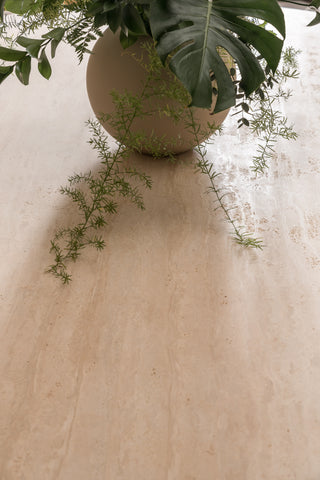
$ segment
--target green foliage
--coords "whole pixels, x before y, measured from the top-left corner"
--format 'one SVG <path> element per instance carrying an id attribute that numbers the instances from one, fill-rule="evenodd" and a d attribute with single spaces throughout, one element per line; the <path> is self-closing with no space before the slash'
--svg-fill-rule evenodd
<path id="1" fill-rule="evenodd" d="M 308 6 L 309 9 L 315 11 L 316 15 L 312 21 L 308 24 L 308 26 L 312 26 L 316 25 L 320 23 L 320 14 L 319 10 L 320 6 L 320 0 L 312 0 Z M 306 4 L 301 2 L 298 0 L 286 0 L 286 3 L 290 3 L 289 4 L 301 6 L 306 8 Z"/>
<path id="2" fill-rule="evenodd" d="M 0 85 L 13 71 L 14 67 L 12 66 L 0 66 Z"/>
<path id="3" fill-rule="evenodd" d="M 163 62 L 168 61 L 171 69 L 191 94 L 191 105 L 210 109 L 212 97 L 211 74 L 215 74 L 217 85 L 216 89 L 217 99 L 215 111 L 221 111 L 235 104 L 236 100 L 233 84 L 218 51 L 218 46 L 226 49 L 235 60 L 239 70 L 240 86 L 248 97 L 265 81 L 265 73 L 261 63 L 266 62 L 271 70 L 275 71 L 279 61 L 285 35 L 285 26 L 282 12 L 276 0 L 236 0 L 149 0 L 80 0 L 64 2 L 63 0 L 0 0 L 0 16 L 5 8 L 22 15 L 16 24 L 19 34 L 14 37 L 25 38 L 28 33 L 34 33 L 39 27 L 46 26 L 50 29 L 63 28 L 62 38 L 52 38 L 44 44 L 26 46 L 26 53 L 37 59 L 40 73 L 46 78 L 50 77 L 49 52 L 42 52 L 50 44 L 51 57 L 54 57 L 59 43 L 62 39 L 73 46 L 80 62 L 86 53 L 90 53 L 90 43 L 101 35 L 100 28 L 107 25 L 114 33 L 120 30 L 120 42 L 125 49 L 131 46 L 139 36 L 149 35 L 157 41 L 157 52 Z M 0 39 L 6 41 L 14 53 L 16 47 L 15 38 L 7 37 L 7 27 L 0 21 Z M 29 80 L 27 75 L 21 75 L 21 63 L 0 76 L 0 82 L 14 71 L 24 84 Z M 313 0 L 310 8 L 317 10 L 317 15 L 310 25 L 318 23 L 320 0 Z M 23 66 L 30 64 L 27 59 Z M 298 0 L 290 2 L 299 4 Z"/>
<path id="4" fill-rule="evenodd" d="M 18 35 L 8 36 L 6 25 L 0 22 L 0 39 L 4 40 L 12 50 L 16 50 L 15 38 L 27 37 L 29 33 L 35 33 L 38 28 L 47 26 L 48 30 L 63 29 L 62 38 L 52 38 L 44 44 L 25 47 L 27 53 L 38 60 L 40 73 L 49 78 L 49 51 L 43 52 L 43 48 L 50 47 L 51 57 L 55 56 L 58 44 L 62 40 L 74 47 L 80 63 L 86 53 L 90 53 L 90 43 L 101 35 L 100 28 L 106 25 L 114 32 L 120 30 L 120 42 L 125 49 L 133 44 L 139 36 L 148 35 L 158 41 L 157 50 L 162 62 L 169 61 L 171 69 L 189 91 L 193 105 L 206 108 L 210 108 L 212 95 L 210 76 L 214 70 L 217 83 L 216 91 L 217 95 L 216 111 L 224 110 L 235 103 L 235 96 L 232 82 L 216 48 L 223 46 L 236 61 L 240 74 L 240 85 L 248 96 L 266 79 L 261 64 L 262 58 L 274 72 L 279 60 L 285 33 L 283 14 L 276 0 L 237 0 L 236 3 L 230 0 L 80 0 L 65 3 L 61 0 L 0 0 L 0 15 L 4 6 L 14 12 L 21 14 L 21 18 L 13 21 L 18 30 Z M 8 74 L 0 76 L 2 82 L 13 70 L 24 84 L 27 80 L 27 75 L 21 76 L 19 66 L 6 70 Z M 313 0 L 312 5 L 316 7 L 319 0 Z"/>
<path id="5" fill-rule="evenodd" d="M 157 50 L 159 55 L 163 62 L 171 55 L 169 62 L 170 67 L 185 86 L 192 96 L 192 105 L 205 108 L 210 108 L 212 100 L 212 90 L 210 78 L 210 72 L 214 71 L 218 87 L 218 99 L 215 107 L 217 112 L 228 108 L 235 103 L 234 88 L 228 72 L 217 50 L 218 47 L 224 47 L 237 62 L 241 75 L 241 86 L 248 95 L 256 89 L 264 79 L 264 73 L 257 57 L 252 48 L 259 52 L 273 70 L 277 68 L 280 57 L 283 41 L 263 27 L 254 23 L 251 18 L 261 19 L 276 28 L 283 37 L 285 36 L 285 26 L 282 12 L 276 0 L 260 0 L 258 6 L 256 0 L 239 0 L 235 3 L 228 0 L 218 0 L 213 2 L 206 0 L 183 0 L 169 0 L 154 0 L 151 5 L 151 15 L 150 20 L 153 37 L 158 41 Z"/>
<path id="6" fill-rule="evenodd" d="M 3 16 L 4 6 L 6 0 L 0 0 L 0 19 L 3 20 Z"/>
<path id="7" fill-rule="evenodd" d="M 25 57 L 16 64 L 15 71 L 17 76 L 21 82 L 25 85 L 29 84 L 29 79 L 31 68 L 31 57 L 28 55 Z"/>
<path id="8" fill-rule="evenodd" d="M 74 47 L 76 53 L 78 58 L 79 62 L 83 62 L 84 54 L 86 53 L 90 53 L 90 49 L 88 47 L 91 42 L 101 35 L 100 30 L 92 23 L 92 19 L 84 18 L 68 29 L 68 33 L 66 39 L 69 44 Z"/>
<path id="9" fill-rule="evenodd" d="M 44 18 L 48 20 L 56 17 L 59 13 L 61 9 L 64 0 L 44 0 L 43 3 L 42 10 L 44 17 Z"/>
<path id="10" fill-rule="evenodd" d="M 230 212 L 234 209 L 234 205 L 229 208 L 225 200 L 229 193 L 217 186 L 216 179 L 222 174 L 215 170 L 212 162 L 207 159 L 207 150 L 206 145 L 208 141 L 200 143 L 199 127 L 195 121 L 192 109 L 188 109 L 189 118 L 189 122 L 187 122 L 187 127 L 192 131 L 194 136 L 197 141 L 198 145 L 195 150 L 198 154 L 198 158 L 195 165 L 196 170 L 207 177 L 210 181 L 210 185 L 208 188 L 208 192 L 213 192 L 216 198 L 217 208 L 219 208 L 223 211 L 226 221 L 232 226 L 233 232 L 233 237 L 236 242 L 246 248 L 250 247 L 259 249 L 263 249 L 263 242 L 261 239 L 253 237 L 251 233 L 246 232 L 245 227 L 237 225 Z"/>
<path id="11" fill-rule="evenodd" d="M 151 179 L 143 173 L 137 171 L 130 163 L 130 156 L 133 151 L 140 152 L 146 147 L 154 157 L 161 157 L 166 146 L 173 143 L 171 138 L 154 139 L 149 137 L 147 145 L 144 132 L 133 133 L 131 128 L 135 120 L 156 113 L 145 109 L 145 100 L 151 100 L 148 105 L 157 105 L 156 98 L 165 96 L 176 101 L 175 109 L 160 108 L 157 113 L 170 117 L 174 121 L 183 121 L 186 127 L 192 134 L 198 146 L 196 150 L 198 154 L 195 164 L 195 170 L 206 176 L 209 181 L 208 191 L 214 194 L 217 205 L 223 212 L 225 218 L 232 227 L 234 240 L 241 246 L 259 249 L 263 248 L 262 240 L 247 233 L 244 226 L 239 226 L 232 216 L 233 205 L 229 206 L 227 200 L 228 194 L 218 184 L 217 179 L 220 174 L 208 158 L 206 143 L 200 144 L 200 138 L 216 131 L 215 125 L 208 125 L 204 133 L 194 119 L 193 108 L 186 108 L 190 100 L 189 94 L 174 76 L 171 85 L 163 81 L 163 68 L 152 45 L 146 43 L 144 47 L 150 59 L 146 62 L 143 56 L 135 58 L 147 71 L 146 80 L 139 95 L 134 95 L 127 92 L 121 94 L 115 91 L 112 94 L 115 110 L 113 114 L 105 115 L 99 120 L 103 123 L 108 122 L 116 131 L 119 139 L 115 151 L 110 148 L 108 138 L 97 121 L 89 121 L 88 125 L 91 132 L 90 144 L 97 154 L 102 166 L 95 175 L 91 172 L 73 175 L 69 180 L 69 184 L 61 189 L 61 193 L 69 198 L 77 208 L 80 220 L 74 225 L 60 229 L 51 242 L 51 252 L 54 257 L 54 262 L 47 271 L 52 273 L 64 283 L 69 283 L 72 278 L 68 266 L 70 261 L 76 261 L 87 246 L 92 246 L 99 250 L 105 248 L 105 241 L 99 233 L 108 223 L 110 217 L 118 212 L 118 202 L 121 197 L 128 199 L 140 209 L 144 209 L 143 199 L 139 186 L 150 189 L 152 185 Z M 293 72 L 297 70 L 292 50 L 284 52 L 287 60 L 282 69 L 282 73 L 278 74 L 279 88 L 286 77 L 290 76 L 287 69 L 289 61 Z M 278 128 L 277 119 L 268 128 Z M 266 113 L 270 104 L 266 102 Z M 262 121 L 269 122 L 260 117 L 260 125 Z M 265 85 L 266 90 L 270 89 L 270 85 Z M 231 71 L 231 77 L 236 72 Z M 169 157 L 174 160 L 173 154 Z"/>
<path id="12" fill-rule="evenodd" d="M 26 56 L 26 52 L 18 50 L 6 48 L 7 47 L 1 47 L 0 45 L 0 59 L 3 60 L 13 62 L 18 61 L 25 57 Z"/>
<path id="13" fill-rule="evenodd" d="M 88 124 L 92 135 L 89 142 L 100 158 L 102 168 L 95 176 L 91 172 L 70 177 L 68 186 L 61 189 L 61 193 L 66 196 L 77 205 L 81 221 L 77 225 L 59 230 L 51 242 L 51 251 L 54 255 L 54 262 L 47 271 L 52 273 L 66 283 L 71 280 L 71 276 L 67 269 L 67 261 L 75 261 L 80 255 L 82 250 L 87 246 L 92 246 L 100 250 L 104 248 L 105 242 L 97 231 L 105 226 L 108 222 L 107 218 L 117 212 L 119 196 L 127 198 L 139 208 L 144 209 L 143 198 L 136 183 L 142 184 L 147 188 L 151 188 L 151 181 L 149 177 L 126 164 L 124 160 L 128 158 L 129 149 L 119 142 L 116 151 L 112 152 L 109 147 L 107 136 L 102 132 L 101 125 L 96 121 L 89 121 Z M 131 116 L 124 128 L 128 128 L 132 120 Z"/>
<path id="14" fill-rule="evenodd" d="M 4 69 L 11 73 L 15 71 L 18 79 L 25 85 L 29 84 L 29 79 L 31 68 L 31 57 L 36 58 L 38 62 L 38 67 L 39 71 L 44 78 L 49 79 L 51 75 L 51 67 L 45 51 L 48 44 L 54 41 L 58 44 L 57 40 L 50 38 L 32 39 L 21 36 L 17 38 L 17 42 L 20 46 L 25 47 L 25 51 L 6 48 L 7 47 L 0 47 L 0 59 L 10 62 L 16 62 L 10 66 L 3 66 Z M 2 80 L 0 76 L 0 84 L 9 74 L 5 74 Z"/>
<path id="15" fill-rule="evenodd" d="M 69 179 L 69 185 L 61 189 L 61 193 L 68 196 L 77 206 L 81 220 L 77 225 L 59 230 L 51 244 L 51 251 L 54 255 L 54 262 L 48 270 L 65 283 L 69 283 L 72 278 L 67 268 L 68 261 L 77 259 L 85 246 L 94 246 L 99 250 L 103 248 L 105 244 L 102 238 L 97 235 L 97 231 L 106 225 L 108 216 L 115 214 L 118 207 L 117 198 L 124 197 L 130 200 L 139 208 L 144 209 L 143 199 L 137 184 L 142 184 L 147 188 L 151 188 L 151 179 L 143 173 L 138 172 L 126 162 L 133 149 L 139 149 L 141 139 L 138 134 L 132 135 L 131 127 L 134 120 L 149 113 L 143 111 L 142 103 L 145 98 L 149 98 L 152 94 L 150 90 L 156 71 L 153 63 L 142 90 L 141 95 L 132 95 L 126 92 L 123 96 L 113 91 L 113 100 L 115 107 L 114 114 L 104 116 L 101 121 L 108 121 L 117 130 L 119 141 L 115 151 L 110 150 L 107 137 L 102 131 L 99 123 L 90 121 L 88 123 L 92 136 L 89 142 L 98 155 L 101 162 L 101 169 L 95 176 L 90 172 L 86 174 L 75 175 Z"/>
<path id="16" fill-rule="evenodd" d="M 130 0 L 94 0 L 88 3 L 87 15 L 88 17 L 93 16 L 94 20 L 94 26 L 97 28 L 107 24 L 114 34 L 120 28 L 120 41 L 124 49 L 134 44 L 139 36 L 151 35 L 149 23 L 149 6 L 151 0 L 134 1 Z"/>
<path id="17" fill-rule="evenodd" d="M 44 78 L 49 79 L 51 75 L 52 72 L 51 67 L 45 52 L 45 49 L 42 49 L 38 60 L 38 69 L 41 74 Z"/>
<path id="18" fill-rule="evenodd" d="M 33 57 L 37 58 L 40 50 L 45 40 L 41 39 L 35 39 L 27 38 L 23 36 L 20 36 L 17 38 L 17 42 L 20 46 L 25 47 L 26 51 Z"/>
<path id="19" fill-rule="evenodd" d="M 89 52 L 88 46 L 91 41 L 95 39 L 102 34 L 93 24 L 92 19 L 84 18 L 80 12 L 83 8 L 83 1 L 68 6 L 64 10 L 65 14 L 59 16 L 61 23 L 55 21 L 53 22 L 44 16 L 48 17 L 48 10 L 43 11 L 44 5 L 31 4 L 37 6 L 38 10 L 27 13 L 19 20 L 9 27 L 14 30 L 18 30 L 20 34 L 16 36 L 15 44 L 25 49 L 24 51 L 6 47 L 0 46 L 0 59 L 6 62 L 14 62 L 14 64 L 9 66 L 3 65 L 7 69 L 0 73 L 0 83 L 14 71 L 21 82 L 27 86 L 31 68 L 30 57 L 36 59 L 39 72 L 44 78 L 49 79 L 52 71 L 49 59 L 49 55 L 54 59 L 58 45 L 64 40 L 74 47 L 80 62 L 83 59 L 84 53 Z M 44 22 L 53 27 L 46 33 L 41 35 L 41 38 L 31 38 L 24 35 L 29 32 L 35 33 Z M 11 45 L 11 41 L 10 37 L 6 37 L 6 29 L 4 28 L 2 32 L 2 36 L 5 41 Z M 55 3 L 55 8 L 62 8 L 60 0 Z M 72 16 L 74 12 L 77 16 Z M 49 4 L 47 1 L 47 8 Z"/>
<path id="20" fill-rule="evenodd" d="M 57 27 L 52 30 L 46 34 L 43 35 L 43 38 L 49 38 L 51 43 L 51 57 L 54 58 L 55 56 L 56 50 L 59 44 L 62 40 L 64 36 L 66 29 L 65 29 L 61 27 Z"/>
<path id="21" fill-rule="evenodd" d="M 61 0 L 30 0 L 26 1 L 0 0 L 0 15 L 5 5 L 23 15 L 8 25 L 0 22 L 0 37 L 6 45 L 0 46 L 0 84 L 13 72 L 23 84 L 28 85 L 32 62 L 36 60 L 40 74 L 47 78 L 51 76 L 50 53 L 53 59 L 60 41 L 65 41 L 75 48 L 79 61 L 90 51 L 90 43 L 100 35 L 100 27 L 107 24 L 114 32 L 120 29 L 120 41 L 124 47 L 130 46 L 141 35 L 153 35 L 158 42 L 158 56 L 153 47 L 145 45 L 151 61 L 136 58 L 147 71 L 147 79 L 140 95 L 113 93 L 115 113 L 105 118 L 118 134 L 119 141 L 114 152 L 109 148 L 108 139 L 97 122 L 87 122 L 91 133 L 90 143 L 100 159 L 101 167 L 97 174 L 88 173 L 71 176 L 68 185 L 60 190 L 78 207 L 79 223 L 58 231 L 51 243 L 54 262 L 48 270 L 67 284 L 71 278 L 67 264 L 77 259 L 87 245 L 102 250 L 106 244 L 99 233 L 117 211 L 119 198 L 125 197 L 141 209 L 145 208 L 139 186 L 151 188 L 151 179 L 130 166 L 129 158 L 132 151 L 150 150 L 154 157 L 161 157 L 166 150 L 173 161 L 169 146 L 174 142 L 169 138 L 147 138 L 144 132 L 133 133 L 131 126 L 135 119 L 153 115 L 155 111 L 145 111 L 143 101 L 165 96 L 175 100 L 175 107 L 157 107 L 157 102 L 149 102 L 157 112 L 177 122 L 183 120 L 197 143 L 203 135 L 193 118 L 193 111 L 187 105 L 211 106 L 212 94 L 217 95 L 216 111 L 225 109 L 237 100 L 238 127 L 247 126 L 259 137 L 258 153 L 253 160 L 253 171 L 263 173 L 274 153 L 275 142 L 280 137 L 295 140 L 296 134 L 276 106 L 279 99 L 289 97 L 290 93 L 281 88 L 287 78 L 296 78 L 297 72 L 293 50 L 284 52 L 282 69 L 276 71 L 282 46 L 282 39 L 267 29 L 272 25 L 284 38 L 284 26 L 282 13 L 275 0 L 260 0 L 258 9 L 255 0 L 183 0 L 80 0 L 64 5 Z M 196 170 L 209 178 L 209 189 L 215 196 L 215 200 L 233 229 L 235 241 L 246 247 L 262 248 L 262 241 L 253 237 L 234 221 L 231 214 L 232 206 L 228 207 L 227 194 L 218 185 L 217 178 L 219 174 L 207 158 L 206 143 L 197 147 Z M 217 49 L 221 45 L 236 59 L 239 80 L 235 80 L 235 68 L 226 69 Z M 161 60 L 169 65 L 176 75 L 175 79 L 169 86 L 161 80 L 162 65 Z M 48 26 L 48 32 L 34 39 L 34 35 L 42 25 Z M 12 28 L 19 32 L 14 38 L 8 31 Z M 318 8 L 320 0 L 313 0 L 314 8 Z M 214 133 L 214 125 L 208 125 L 207 130 Z M 217 81 L 217 87 L 212 87 L 212 80 Z"/>
<path id="22" fill-rule="evenodd" d="M 247 126 L 258 137 L 259 141 L 256 154 L 253 158 L 252 170 L 256 173 L 262 173 L 268 168 L 268 164 L 274 155 L 274 148 L 279 138 L 290 140 L 296 140 L 297 136 L 292 125 L 288 125 L 288 119 L 282 113 L 280 109 L 280 100 L 288 100 L 291 95 L 291 90 L 284 88 L 288 79 L 297 79 L 299 75 L 297 59 L 298 51 L 291 47 L 287 47 L 282 54 L 281 64 L 273 75 L 267 65 L 265 67 L 266 81 L 264 81 L 252 96 L 246 97 L 244 93 L 239 88 L 238 82 L 234 82 L 237 88 L 237 97 L 240 101 L 236 106 L 236 111 L 234 115 L 240 116 L 238 123 L 238 127 Z"/>
<path id="23" fill-rule="evenodd" d="M 37 2 L 37 0 L 4 0 L 2 5 L 5 5 L 6 9 L 13 13 L 20 14 L 24 14 L 30 10 Z M 40 4 L 39 0 L 38 1 Z"/>
<path id="24" fill-rule="evenodd" d="M 164 110 L 163 115 L 172 116 L 174 120 L 180 119 L 186 112 L 186 106 L 190 99 L 188 94 L 176 78 L 168 88 L 164 83 L 162 75 L 163 67 L 152 45 L 146 43 L 145 50 L 151 61 L 145 61 L 143 56 L 136 59 L 146 71 L 146 80 L 139 95 L 133 95 L 127 92 L 120 94 L 116 90 L 112 93 L 115 110 L 113 114 L 105 115 L 99 119 L 103 123 L 107 121 L 117 132 L 118 141 L 116 149 L 112 151 L 109 146 L 107 135 L 102 132 L 99 122 L 88 121 L 88 125 L 92 134 L 89 143 L 96 152 L 101 163 L 101 168 L 95 176 L 92 172 L 72 176 L 69 180 L 69 185 L 61 189 L 61 193 L 67 196 L 77 207 L 81 221 L 73 226 L 60 229 L 55 236 L 51 243 L 51 252 L 54 256 L 54 262 L 47 270 L 67 284 L 72 279 L 68 269 L 68 262 L 77 260 L 85 246 L 92 246 L 100 250 L 105 246 L 104 239 L 98 233 L 108 222 L 108 218 L 116 213 L 118 209 L 118 199 L 124 197 L 129 200 L 139 208 L 144 210 L 144 201 L 138 185 L 151 189 L 152 181 L 148 176 L 138 171 L 130 164 L 129 157 L 133 151 L 141 152 L 143 148 L 149 149 L 154 157 L 163 156 L 163 152 L 172 141 L 171 137 L 159 139 L 153 138 L 147 139 L 144 132 L 133 133 L 131 127 L 135 119 L 150 115 L 150 111 L 144 111 L 144 101 L 158 97 L 162 98 L 165 93 L 171 98 L 175 99 L 177 107 L 174 112 L 169 110 Z"/>

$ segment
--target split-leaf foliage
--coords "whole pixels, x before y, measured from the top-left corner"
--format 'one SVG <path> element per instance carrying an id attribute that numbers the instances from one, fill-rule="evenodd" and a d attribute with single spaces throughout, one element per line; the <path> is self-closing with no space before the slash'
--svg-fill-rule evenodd
<path id="1" fill-rule="evenodd" d="M 247 96 L 254 92 L 265 79 L 265 71 L 261 64 L 261 58 L 274 73 L 279 62 L 285 36 L 285 25 L 283 13 L 276 0 L 170 0 L 0 0 L 0 14 L 4 22 L 3 8 L 21 16 L 16 25 L 20 33 L 9 46 L 3 44 L 0 50 L 0 59 L 2 63 L 0 71 L 0 84 L 14 71 L 22 83 L 28 84 L 31 66 L 34 60 L 38 63 L 39 72 L 47 79 L 51 74 L 50 57 L 54 58 L 59 43 L 64 40 L 75 48 L 80 62 L 85 54 L 90 53 L 90 43 L 101 34 L 101 28 L 107 26 L 115 33 L 119 32 L 120 41 L 125 48 L 133 44 L 138 37 L 148 35 L 156 41 L 158 55 L 163 63 L 168 63 L 169 67 L 191 94 L 191 105 L 209 109 L 212 101 L 212 90 L 210 76 L 214 72 L 217 84 L 217 100 L 215 108 L 216 112 L 226 109 L 236 103 L 235 91 L 225 66 L 219 55 L 219 47 L 225 48 L 233 58 L 239 70 L 239 83 Z M 48 26 L 48 33 L 36 37 L 36 29 L 44 26 Z M 5 24 L 0 22 L 0 41 L 6 37 Z M 320 0 L 313 0 L 311 6 L 315 9 L 319 7 Z M 27 41 L 26 31 L 33 34 Z M 313 23 L 319 21 L 317 16 Z"/>

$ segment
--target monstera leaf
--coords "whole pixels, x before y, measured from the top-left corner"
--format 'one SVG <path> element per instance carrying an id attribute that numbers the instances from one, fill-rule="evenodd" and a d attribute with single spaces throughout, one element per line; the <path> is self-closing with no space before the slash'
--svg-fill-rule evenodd
<path id="1" fill-rule="evenodd" d="M 224 48 L 235 59 L 241 74 L 241 86 L 248 96 L 264 81 L 264 73 L 257 58 L 259 56 L 265 59 L 272 70 L 276 69 L 280 58 L 285 32 L 285 25 L 282 11 L 276 0 L 154 0 L 151 4 L 150 21 L 153 36 L 157 41 L 157 51 L 163 63 L 169 58 L 169 65 L 171 69 L 186 87 L 192 96 L 192 105 L 205 108 L 210 108 L 212 101 L 212 86 L 210 78 L 210 73 L 214 72 L 218 87 L 218 96 L 215 112 L 221 111 L 235 104 L 235 96 L 234 87 L 228 71 L 218 52 L 218 47 Z M 255 23 L 253 19 L 263 20 L 268 29 Z"/>

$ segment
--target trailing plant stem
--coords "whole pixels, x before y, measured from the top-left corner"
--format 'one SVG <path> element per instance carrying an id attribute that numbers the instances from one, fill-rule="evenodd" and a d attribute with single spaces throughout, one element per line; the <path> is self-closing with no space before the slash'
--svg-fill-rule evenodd
<path id="1" fill-rule="evenodd" d="M 128 133 L 137 114 L 137 106 L 132 113 L 126 128 L 125 134 L 124 134 L 122 139 L 119 141 L 116 152 L 114 153 L 113 160 L 105 172 L 103 176 L 103 183 L 107 182 L 107 180 L 114 166 L 117 161 L 122 155 L 124 147 L 124 142 Z M 98 201 L 99 201 L 97 195 L 94 200 L 91 208 L 86 216 L 86 219 L 83 225 L 83 229 L 86 229 L 90 218 L 95 210 L 96 210 Z M 142 91 L 141 95 L 142 99 L 146 90 L 151 79 L 149 75 L 145 84 Z"/>
<path id="2" fill-rule="evenodd" d="M 61 279 L 63 283 L 69 283 L 71 279 L 71 275 L 66 271 L 66 260 L 70 259 L 76 260 L 79 255 L 79 250 L 90 244 L 95 245 L 100 251 L 104 246 L 104 241 L 95 237 L 92 239 L 84 236 L 88 229 L 92 228 L 92 218 L 96 211 L 100 211 L 101 197 L 101 189 L 99 188 L 94 190 L 91 206 L 89 208 L 85 200 L 81 197 L 77 197 L 72 189 L 62 189 L 62 193 L 69 195 L 72 199 L 78 203 L 79 208 L 84 216 L 84 221 L 80 223 L 75 227 L 60 231 L 56 234 L 55 238 L 51 243 L 51 252 L 55 252 L 55 263 L 49 267 L 48 272 L 52 273 L 57 277 Z M 120 112 L 120 124 L 125 127 L 121 131 L 121 135 L 117 144 L 116 151 L 112 154 L 110 163 L 108 160 L 108 149 L 105 144 L 101 144 L 101 139 L 99 129 L 92 122 L 88 122 L 92 129 L 95 137 L 89 141 L 94 149 L 99 149 L 99 155 L 102 160 L 102 164 L 106 165 L 106 171 L 100 172 L 99 185 L 105 186 L 107 185 L 113 170 L 120 160 L 128 155 L 131 151 L 130 147 L 124 146 L 127 142 L 133 122 L 139 113 L 139 103 L 136 102 L 129 114 L 125 115 Z M 147 76 L 139 97 L 141 102 L 146 95 L 153 77 L 151 70 Z M 56 242 L 63 237 L 70 237 L 65 246 L 63 250 Z M 131 192 L 138 207 L 145 208 L 142 201 L 139 197 L 134 197 L 136 191 L 132 190 Z M 145 182 L 147 187 L 151 188 L 151 181 L 144 177 Z M 138 174 L 133 170 L 127 170 L 125 173 L 135 175 Z M 106 222 L 102 218 L 98 227 L 103 226 Z M 109 213 L 115 213 L 115 208 L 114 210 Z M 97 180 L 95 186 L 99 184 Z"/>
<path id="3" fill-rule="evenodd" d="M 235 220 L 231 217 L 230 212 L 231 208 L 227 208 L 223 199 L 228 193 L 221 194 L 220 189 L 216 186 L 215 179 L 221 174 L 213 171 L 213 164 L 206 159 L 207 150 L 206 149 L 205 143 L 200 143 L 199 133 L 199 129 L 197 126 L 192 109 L 189 109 L 190 121 L 189 126 L 192 130 L 198 145 L 196 148 L 197 153 L 199 154 L 198 161 L 196 164 L 197 169 L 208 177 L 210 182 L 210 186 L 209 189 L 215 193 L 218 204 L 218 208 L 221 208 L 224 214 L 226 219 L 232 226 L 234 233 L 233 237 L 237 243 L 245 247 L 251 247 L 261 249 L 263 248 L 262 240 L 253 237 L 249 234 L 245 232 L 241 232 L 241 227 L 237 227 Z"/>

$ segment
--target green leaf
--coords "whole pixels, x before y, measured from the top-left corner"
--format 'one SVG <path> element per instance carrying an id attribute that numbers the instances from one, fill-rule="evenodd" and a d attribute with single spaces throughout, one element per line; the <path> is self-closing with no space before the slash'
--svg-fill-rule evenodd
<path id="1" fill-rule="evenodd" d="M 102 26 L 107 24 L 108 22 L 108 16 L 107 12 L 103 12 L 101 13 L 97 13 L 94 18 L 94 24 L 96 28 L 98 28 Z"/>
<path id="2" fill-rule="evenodd" d="M 240 126 L 242 126 L 242 124 L 246 125 L 248 128 L 249 124 L 249 121 L 245 118 L 244 117 L 240 120 L 242 121 Z"/>
<path id="3" fill-rule="evenodd" d="M 0 46 L 0 59 L 2 60 L 9 61 L 13 61 L 13 62 L 21 60 L 22 58 L 26 56 L 26 52 L 24 51 L 17 50 L 11 49 L 4 47 Z"/>
<path id="4" fill-rule="evenodd" d="M 119 27 L 121 23 L 122 17 L 122 13 L 123 7 L 120 5 L 114 9 L 107 12 L 107 18 L 108 24 L 112 32 L 115 33 Z"/>
<path id="5" fill-rule="evenodd" d="M 43 38 L 52 40 L 51 41 L 51 57 L 54 58 L 55 56 L 56 50 L 59 44 L 62 40 L 65 34 L 66 30 L 66 29 L 61 27 L 57 27 L 43 35 L 42 36 Z"/>
<path id="6" fill-rule="evenodd" d="M 18 78 L 24 85 L 28 85 L 29 83 L 29 79 L 31 68 L 31 58 L 28 54 L 24 59 L 19 61 L 16 65 L 15 68 L 15 72 Z"/>
<path id="7" fill-rule="evenodd" d="M 19 45 L 26 48 L 27 47 L 30 45 L 36 44 L 36 45 L 40 44 L 41 45 L 44 40 L 40 39 L 35 39 L 22 36 L 19 36 L 16 41 Z"/>
<path id="8" fill-rule="evenodd" d="M 61 41 L 54 40 L 54 38 L 51 42 L 51 58 L 54 58 L 56 53 L 56 50 L 60 42 Z"/>
<path id="9" fill-rule="evenodd" d="M 169 65 L 171 69 L 185 86 L 192 96 L 192 105 L 205 108 L 210 108 L 212 101 L 212 86 L 210 78 L 210 71 L 215 73 L 219 92 L 215 111 L 221 111 L 235 104 L 235 96 L 234 87 L 228 71 L 217 50 L 219 46 L 223 48 L 235 59 L 241 74 L 241 86 L 248 96 L 258 88 L 264 79 L 264 73 L 257 58 L 259 56 L 250 47 L 254 48 L 267 62 L 272 70 L 276 70 L 280 57 L 284 40 L 267 31 L 262 27 L 251 22 L 248 18 L 257 18 L 276 28 L 281 35 L 285 37 L 285 27 L 283 13 L 276 0 L 217 0 L 183 0 L 154 0 L 151 4 L 151 13 L 150 20 L 153 37 L 157 40 L 157 51 L 163 63 L 169 58 Z"/>
<path id="10" fill-rule="evenodd" d="M 135 35 L 130 35 L 130 32 L 127 36 L 121 29 L 120 36 L 120 42 L 123 48 L 125 49 L 129 47 L 134 44 L 137 40 L 138 37 Z"/>
<path id="11" fill-rule="evenodd" d="M 59 42 L 61 41 L 66 31 L 66 29 L 62 27 L 57 27 L 43 35 L 42 34 L 42 38 L 51 39 L 53 39 Z"/>
<path id="12" fill-rule="evenodd" d="M 13 13 L 18 14 L 24 14 L 28 12 L 31 6 L 33 6 L 36 2 L 36 0 L 6 0 L 5 2 L 5 6 L 7 10 Z"/>
<path id="13" fill-rule="evenodd" d="M 320 23 L 320 13 L 318 12 L 316 12 L 316 16 L 314 18 L 307 26 L 312 26 L 316 25 Z"/>
<path id="14" fill-rule="evenodd" d="M 88 6 L 88 14 L 94 16 L 99 13 L 107 12 L 107 11 L 115 9 L 118 5 L 113 1 L 115 0 L 107 0 L 103 1 L 99 0 L 93 0 L 93 2 L 89 5 Z"/>
<path id="15" fill-rule="evenodd" d="M 128 4 L 124 6 L 122 18 L 125 25 L 128 29 L 131 32 L 137 35 L 145 35 L 147 34 L 144 23 L 136 8 L 131 4 Z"/>
<path id="16" fill-rule="evenodd" d="M 114 2 L 114 0 L 105 0 L 103 3 L 103 12 L 106 12 L 115 9 L 117 7 L 117 3 Z"/>
<path id="17" fill-rule="evenodd" d="M 0 85 L 13 71 L 14 67 L 13 65 L 11 66 L 0 66 Z"/>
<path id="18" fill-rule="evenodd" d="M 45 40 L 39 39 L 33 39 L 22 36 L 19 36 L 16 41 L 20 45 L 25 48 L 31 56 L 37 58 L 39 53 L 39 51 L 44 41 Z"/>
<path id="19" fill-rule="evenodd" d="M 49 79 L 51 75 L 52 72 L 51 67 L 45 52 L 45 49 L 43 49 L 40 55 L 38 63 L 38 69 L 41 74 L 44 78 Z"/>
<path id="20" fill-rule="evenodd" d="M 247 113 L 249 112 L 249 105 L 246 103 L 242 103 L 241 106 L 243 110 Z"/>

